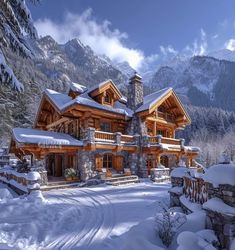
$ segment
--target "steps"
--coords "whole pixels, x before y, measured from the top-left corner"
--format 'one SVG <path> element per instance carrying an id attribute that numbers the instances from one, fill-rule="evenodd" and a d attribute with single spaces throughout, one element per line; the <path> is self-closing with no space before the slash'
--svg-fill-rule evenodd
<path id="1" fill-rule="evenodd" d="M 42 191 L 47 191 L 55 189 L 61 189 L 70 188 L 77 187 L 81 184 L 80 183 L 75 181 L 76 182 L 61 181 L 59 182 L 50 182 L 46 185 L 45 186 L 41 186 L 40 189 Z"/>
<path id="2" fill-rule="evenodd" d="M 109 185 L 117 186 L 131 184 L 135 183 L 139 183 L 139 179 L 138 176 L 134 175 L 130 175 L 132 176 L 119 176 L 115 177 L 105 178 L 105 183 Z"/>
<path id="3" fill-rule="evenodd" d="M 151 178 L 152 181 L 157 183 L 168 182 L 169 181 L 170 183 L 170 178 L 171 180 L 170 176 L 163 176 L 161 177 L 157 177 L 154 179 Z"/>

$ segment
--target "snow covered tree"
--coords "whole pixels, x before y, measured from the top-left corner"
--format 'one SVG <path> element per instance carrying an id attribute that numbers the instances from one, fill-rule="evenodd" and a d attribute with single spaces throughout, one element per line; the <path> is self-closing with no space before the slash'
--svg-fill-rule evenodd
<path id="1" fill-rule="evenodd" d="M 33 54 L 32 50 L 27 43 L 26 35 L 35 38 L 37 37 L 37 33 L 32 20 L 31 15 L 26 5 L 25 0 L 0 0 L 0 63 L 0 83 L 7 84 L 11 84 L 13 88 L 19 91 L 23 91 L 24 87 L 22 83 L 18 80 L 10 66 L 7 63 L 7 59 L 4 52 L 5 52 L 9 49 L 23 57 L 31 57 Z"/>

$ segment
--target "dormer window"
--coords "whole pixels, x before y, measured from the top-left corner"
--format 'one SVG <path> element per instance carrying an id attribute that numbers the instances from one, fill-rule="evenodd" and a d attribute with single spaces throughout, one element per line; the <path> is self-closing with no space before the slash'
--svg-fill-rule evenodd
<path id="1" fill-rule="evenodd" d="M 105 104 L 109 104 L 109 106 L 112 102 L 112 99 L 110 95 L 111 94 L 106 93 L 105 97 L 104 98 L 104 102 Z"/>

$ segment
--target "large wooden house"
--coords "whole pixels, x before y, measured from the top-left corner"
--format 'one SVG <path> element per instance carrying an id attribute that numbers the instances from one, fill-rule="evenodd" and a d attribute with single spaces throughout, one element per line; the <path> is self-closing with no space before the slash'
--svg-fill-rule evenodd
<path id="1" fill-rule="evenodd" d="M 109 170 L 114 173 L 122 173 L 126 167 L 133 173 L 146 178 L 150 173 L 150 169 L 164 166 L 170 168 L 177 165 L 181 158 L 185 158 L 188 166 L 192 165 L 193 159 L 200 153 L 198 148 L 184 146 L 184 139 L 175 139 L 175 132 L 190 124 L 191 120 L 181 102 L 172 88 L 166 88 L 144 97 L 142 79 L 137 73 L 130 79 L 127 98 L 124 97 L 116 85 L 110 79 L 90 88 L 72 82 L 68 95 L 47 89 L 43 94 L 32 129 L 13 128 L 10 152 L 15 153 L 20 159 L 27 155 L 31 155 L 33 164 L 40 165 L 48 177 L 63 177 L 66 168 L 75 168 L 81 180 L 87 180 Z"/>

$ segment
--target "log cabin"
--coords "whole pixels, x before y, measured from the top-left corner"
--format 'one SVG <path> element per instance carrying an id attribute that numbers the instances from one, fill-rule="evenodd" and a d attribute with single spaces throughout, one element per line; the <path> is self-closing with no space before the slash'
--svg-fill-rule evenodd
<path id="1" fill-rule="evenodd" d="M 33 128 L 14 128 L 12 132 L 12 139 L 9 151 L 21 159 L 27 155 L 31 155 L 32 163 L 43 175 L 43 182 L 47 183 L 49 178 L 62 178 L 66 168 L 75 168 L 80 180 L 85 181 L 108 172 L 120 174 L 126 169 L 130 169 L 131 173 L 143 177 L 148 177 L 151 169 L 164 168 L 172 168 L 177 165 L 182 158 L 186 159 L 186 164 L 192 167 L 193 159 L 199 155 L 199 148 L 184 146 L 184 140 L 175 138 L 176 131 L 182 129 L 191 123 L 190 118 L 175 91 L 171 88 L 163 89 L 144 97 L 143 92 L 143 85 L 141 76 L 136 73 L 130 78 L 128 85 L 128 95 L 126 99 L 112 80 L 105 81 L 91 88 L 75 83 L 71 84 L 68 94 L 64 94 L 48 89 L 43 94 L 36 116 Z"/>

